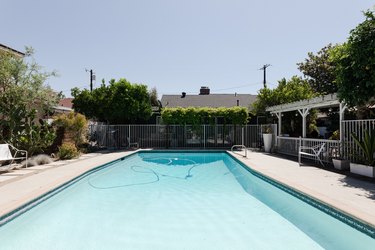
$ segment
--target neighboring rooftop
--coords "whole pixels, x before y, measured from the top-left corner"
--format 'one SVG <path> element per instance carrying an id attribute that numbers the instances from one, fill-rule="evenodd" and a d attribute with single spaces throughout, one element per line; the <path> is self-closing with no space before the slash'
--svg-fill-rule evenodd
<path id="1" fill-rule="evenodd" d="M 72 103 L 73 98 L 65 98 L 61 99 L 58 105 L 59 106 L 65 107 L 68 108 L 72 108 L 73 104 Z"/>
<path id="2" fill-rule="evenodd" d="M 11 52 L 17 56 L 22 57 L 26 56 L 25 55 L 25 53 L 19 51 L 9 47 L 0 43 L 0 50 Z"/>
<path id="3" fill-rule="evenodd" d="M 212 108 L 221 107 L 233 107 L 237 106 L 249 108 L 250 104 L 256 101 L 256 95 L 248 94 L 236 94 L 238 93 L 230 94 L 210 94 L 210 89 L 207 87 L 201 87 L 199 95 L 189 95 L 184 92 L 180 95 L 163 95 L 161 101 L 163 107 L 173 108 L 176 107 L 214 107 Z"/>
<path id="4" fill-rule="evenodd" d="M 64 98 L 60 100 L 58 105 L 54 107 L 55 112 L 58 113 L 68 113 L 73 111 L 72 105 L 73 106 L 72 102 L 73 98 Z"/>

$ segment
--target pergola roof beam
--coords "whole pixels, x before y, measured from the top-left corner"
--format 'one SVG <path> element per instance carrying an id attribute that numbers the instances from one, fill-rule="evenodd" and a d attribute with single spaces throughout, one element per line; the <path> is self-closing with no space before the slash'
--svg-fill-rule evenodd
<path id="1" fill-rule="evenodd" d="M 338 99 L 336 94 L 329 94 L 331 95 L 327 95 L 318 97 L 312 99 L 308 99 L 291 103 L 273 106 L 266 109 L 266 111 L 273 113 L 284 112 L 293 111 L 306 108 L 308 109 L 329 107 L 338 106 L 340 103 Z"/>

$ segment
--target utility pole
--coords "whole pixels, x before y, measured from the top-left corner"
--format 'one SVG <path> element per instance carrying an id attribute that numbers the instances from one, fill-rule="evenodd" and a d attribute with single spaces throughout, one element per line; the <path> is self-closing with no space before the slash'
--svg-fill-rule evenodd
<path id="1" fill-rule="evenodd" d="M 92 93 L 93 87 L 93 81 L 95 80 L 95 76 L 93 70 L 91 69 L 92 70 L 87 70 L 86 68 L 86 72 L 90 72 L 90 90 Z"/>
<path id="2" fill-rule="evenodd" d="M 264 76 L 263 82 L 264 86 L 264 88 L 268 87 L 266 85 L 266 68 L 272 65 L 268 64 L 265 64 L 267 65 L 263 65 L 263 67 L 258 70 L 263 70 Z"/>

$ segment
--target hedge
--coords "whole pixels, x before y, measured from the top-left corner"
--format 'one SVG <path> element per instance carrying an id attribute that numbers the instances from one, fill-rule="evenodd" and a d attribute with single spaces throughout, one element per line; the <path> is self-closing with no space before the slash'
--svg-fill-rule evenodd
<path id="1" fill-rule="evenodd" d="M 185 108 L 180 107 L 176 108 L 163 108 L 161 113 L 162 119 L 165 124 L 191 125 L 210 124 L 215 124 L 215 117 L 222 117 L 224 120 L 224 124 L 230 124 L 243 125 L 247 123 L 248 119 L 248 112 L 247 108 L 243 107 L 238 107 L 226 108 L 222 107 L 218 108 L 211 108 L 207 107 L 199 108 L 191 107 Z"/>

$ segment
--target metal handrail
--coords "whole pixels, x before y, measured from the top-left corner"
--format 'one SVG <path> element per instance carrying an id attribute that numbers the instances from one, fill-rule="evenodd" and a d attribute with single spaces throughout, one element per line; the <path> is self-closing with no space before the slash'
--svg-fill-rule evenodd
<path id="1" fill-rule="evenodd" d="M 233 149 L 238 147 L 246 149 L 245 150 L 245 156 L 243 156 L 247 158 L 247 147 L 243 145 L 233 145 L 231 148 L 232 153 L 233 151 Z"/>

